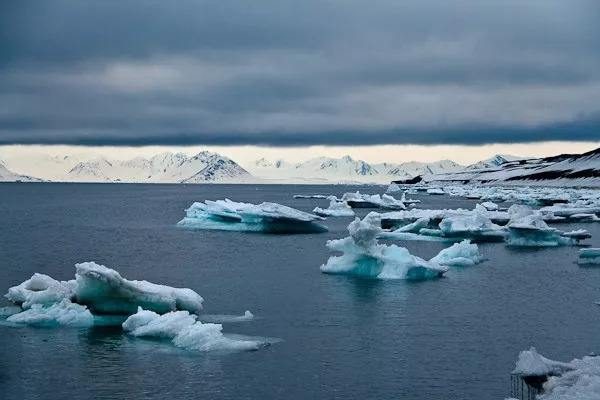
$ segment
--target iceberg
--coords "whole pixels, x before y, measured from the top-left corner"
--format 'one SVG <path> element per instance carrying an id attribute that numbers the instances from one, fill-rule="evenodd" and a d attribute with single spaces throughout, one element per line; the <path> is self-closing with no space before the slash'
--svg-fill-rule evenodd
<path id="1" fill-rule="evenodd" d="M 542 215 L 537 213 L 527 215 L 518 217 L 508 223 L 509 234 L 506 240 L 507 244 L 511 246 L 526 247 L 551 247 L 576 244 L 582 240 L 590 237 L 589 233 L 585 230 L 581 230 L 569 232 L 563 232 L 555 228 L 549 227 L 543 219 Z"/>
<path id="2" fill-rule="evenodd" d="M 393 193 L 402 191 L 402 189 L 399 185 L 395 183 L 391 183 L 388 187 L 387 186 L 386 193 Z"/>
<path id="3" fill-rule="evenodd" d="M 406 208 L 405 204 L 401 201 L 387 194 L 377 195 L 362 194 L 358 191 L 354 193 L 350 192 L 343 195 L 341 200 L 347 203 L 351 208 L 381 208 L 395 210 L 405 210 Z"/>
<path id="4" fill-rule="evenodd" d="M 583 249 L 580 249 L 579 252 L 578 264 L 582 265 L 591 264 L 600 264 L 600 248 L 587 248 Z"/>
<path id="5" fill-rule="evenodd" d="M 247 203 L 234 202 L 228 199 L 215 201 L 207 200 L 203 203 L 195 202 L 186 210 L 186 216 L 178 222 L 178 226 L 196 229 L 206 229 L 271 233 L 314 233 L 327 231 L 326 227 L 318 222 L 325 218 L 276 203 L 264 202 L 258 205 Z"/>
<path id="6" fill-rule="evenodd" d="M 444 190 L 440 188 L 430 188 L 426 190 L 426 193 L 430 195 L 442 195 L 446 194 Z"/>
<path id="7" fill-rule="evenodd" d="M 87 305 L 93 312 L 103 314 L 131 314 L 136 312 L 138 306 L 160 313 L 178 310 L 184 310 L 194 313 L 199 312 L 202 308 L 203 298 L 194 291 L 186 288 L 176 288 L 152 283 L 145 281 L 128 280 L 122 277 L 117 271 L 92 262 L 76 264 L 76 282 L 75 297 L 77 303 Z"/>
<path id="8" fill-rule="evenodd" d="M 354 216 L 355 214 L 352 208 L 344 201 L 338 201 L 335 197 L 331 197 L 329 207 L 325 209 L 318 207 L 316 207 L 313 211 L 314 214 L 325 217 L 339 217 Z"/>
<path id="9" fill-rule="evenodd" d="M 191 350 L 204 351 L 227 350 L 257 350 L 266 343 L 253 340 L 239 340 L 226 337 L 222 332 L 222 325 L 211 323 L 203 323 L 197 320 L 197 316 L 185 311 L 174 311 L 161 315 L 149 310 L 145 310 L 140 307 L 135 314 L 131 315 L 122 325 L 124 331 L 134 336 L 158 339 L 169 339 L 175 346 Z"/>
<path id="10" fill-rule="evenodd" d="M 528 350 L 520 352 L 513 373 L 524 376 L 540 376 L 559 375 L 573 368 L 569 365 L 570 364 L 554 361 L 544 357 L 538 353 L 534 346 Z"/>
<path id="11" fill-rule="evenodd" d="M 21 307 L 23 311 L 10 316 L 10 321 L 14 322 L 39 324 L 35 320 L 53 319 L 64 325 L 58 317 L 62 314 L 68 315 L 81 314 L 87 318 L 87 314 L 129 315 L 136 312 L 139 305 L 160 313 L 178 310 L 185 310 L 197 314 L 202 308 L 203 298 L 193 290 L 185 288 L 175 288 L 143 281 L 131 281 L 124 278 L 116 271 L 93 262 L 76 264 L 76 279 L 65 282 L 57 281 L 46 275 L 36 273 L 31 278 L 16 286 L 10 288 L 5 296 L 12 302 Z"/>
<path id="12" fill-rule="evenodd" d="M 486 202 L 481 203 L 482 208 L 483 207 L 488 211 L 497 211 L 499 210 L 499 206 L 497 204 L 490 201 L 486 201 Z"/>
<path id="13" fill-rule="evenodd" d="M 391 245 L 379 244 L 376 237 L 382 229 L 375 225 L 368 215 L 362 221 L 357 218 L 348 226 L 350 236 L 343 239 L 327 241 L 327 247 L 333 251 L 341 252 L 342 256 L 331 256 L 325 264 L 320 267 L 322 272 L 332 274 L 342 274 L 381 279 L 400 279 L 415 280 L 430 279 L 440 277 L 447 271 L 447 267 L 421 259 L 410 254 L 406 248 Z"/>
<path id="14" fill-rule="evenodd" d="M 73 303 L 67 299 L 63 299 L 57 303 L 47 306 L 40 304 L 32 304 L 29 309 L 23 311 L 12 315 L 7 318 L 7 322 L 18 324 L 24 324 L 33 326 L 44 327 L 72 326 L 75 327 L 91 327 L 94 323 L 94 317 L 86 306 Z"/>
<path id="15" fill-rule="evenodd" d="M 465 240 L 455 244 L 441 251 L 437 256 L 433 257 L 430 261 L 441 265 L 462 267 L 475 265 L 481 262 L 483 259 L 476 244 L 472 244 L 469 240 Z"/>
<path id="16" fill-rule="evenodd" d="M 33 304 L 47 305 L 51 305 L 59 302 L 64 299 L 72 299 L 74 295 L 76 284 L 74 280 L 68 281 L 58 281 L 44 274 L 35 273 L 31 278 L 16 286 L 9 288 L 8 292 L 5 296 L 9 301 L 26 309 L 30 308 Z"/>
<path id="17" fill-rule="evenodd" d="M 465 216 L 452 216 L 444 218 L 439 224 L 440 231 L 444 237 L 453 238 L 465 238 L 470 239 L 476 242 L 490 242 L 503 241 L 506 236 L 506 229 L 501 226 L 495 224 L 483 213 L 477 211 Z"/>
<path id="18" fill-rule="evenodd" d="M 551 360 L 540 355 L 535 348 L 521 352 L 513 373 L 526 377 L 541 377 L 546 380 L 541 387 L 541 392 L 534 397 L 539 400 L 595 400 L 600 398 L 600 357 L 594 356 L 587 356 L 580 359 L 575 359 L 567 363 Z"/>

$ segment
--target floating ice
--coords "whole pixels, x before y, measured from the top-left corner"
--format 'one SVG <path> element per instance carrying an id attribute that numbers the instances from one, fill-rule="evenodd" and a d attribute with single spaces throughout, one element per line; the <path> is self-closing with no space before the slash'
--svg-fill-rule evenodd
<path id="1" fill-rule="evenodd" d="M 519 353 L 518 359 L 513 373 L 525 376 L 543 376 L 560 374 L 573 368 L 569 364 L 555 361 L 546 358 L 539 354 L 533 346 L 530 349 Z"/>
<path id="2" fill-rule="evenodd" d="M 57 281 L 46 275 L 36 273 L 29 279 L 17 286 L 10 288 L 6 296 L 12 302 L 26 310 L 10 317 L 14 322 L 24 322 L 47 318 L 54 319 L 68 311 L 69 316 L 76 312 L 87 315 L 90 311 L 97 314 L 128 315 L 136 312 L 139 305 L 161 313 L 177 310 L 186 310 L 197 314 L 202 308 L 203 298 L 192 290 L 184 288 L 175 288 L 143 281 L 131 281 L 124 278 L 116 271 L 93 262 L 76 264 L 76 279 L 66 282 Z"/>
<path id="3" fill-rule="evenodd" d="M 436 256 L 429 261 L 442 265 L 451 266 L 471 266 L 479 263 L 482 261 L 482 257 L 476 244 L 472 244 L 469 240 L 465 240 L 443 250 Z"/>
<path id="4" fill-rule="evenodd" d="M 7 318 L 7 322 L 43 327 L 71 326 L 80 327 L 88 327 L 94 325 L 94 318 L 86 306 L 73 303 L 67 299 L 63 299 L 57 303 L 47 306 L 40 304 L 32 304 L 29 309 L 12 315 Z"/>
<path id="5" fill-rule="evenodd" d="M 421 202 L 421 200 L 415 199 L 408 199 L 406 198 L 407 192 L 403 192 L 400 202 L 401 201 L 403 204 L 408 205 L 413 205 Z"/>
<path id="6" fill-rule="evenodd" d="M 600 357 L 589 356 L 566 363 L 551 360 L 540 355 L 534 348 L 520 352 L 514 373 L 524 376 L 547 377 L 542 387 L 542 393 L 537 395 L 535 399 L 544 400 L 596 400 L 600 398 Z"/>
<path id="7" fill-rule="evenodd" d="M 193 290 L 185 288 L 176 288 L 155 284 L 145 281 L 128 280 L 122 277 L 117 271 L 92 262 L 76 264 L 76 287 L 75 296 L 78 303 L 88 305 L 93 312 L 113 314 L 131 314 L 137 311 L 138 306 L 161 313 L 177 310 L 186 310 L 197 314 L 202 308 L 203 298 Z"/>
<path id="8" fill-rule="evenodd" d="M 317 207 L 313 210 L 313 213 L 320 216 L 339 217 L 354 216 L 355 214 L 352 208 L 344 201 L 338 201 L 335 197 L 331 197 L 329 207 L 325 209 Z"/>
<path id="9" fill-rule="evenodd" d="M 483 213 L 477 211 L 466 216 L 460 216 L 446 217 L 440 222 L 439 227 L 444 237 L 453 238 L 467 238 L 477 242 L 484 242 L 503 241 L 506 236 L 506 232 L 505 228 L 495 224 Z"/>
<path id="10" fill-rule="evenodd" d="M 387 279 L 403 279 L 416 280 L 436 278 L 441 276 L 447 271 L 447 267 L 426 261 L 409 253 L 407 249 L 393 245 L 378 244 L 376 237 L 382 230 L 372 222 L 368 215 L 364 220 L 356 219 L 348 227 L 350 236 L 343 239 L 327 241 L 327 246 L 330 250 L 342 252 L 342 256 L 333 256 L 328 259 L 327 263 L 321 266 L 321 271 L 325 273 L 353 275 L 372 278 Z"/>
<path id="11" fill-rule="evenodd" d="M 391 183 L 386 190 L 386 193 L 393 193 L 397 192 L 402 191 L 402 189 L 399 185 L 395 183 Z"/>
<path id="12" fill-rule="evenodd" d="M 430 188 L 426 190 L 426 193 L 430 195 L 442 195 L 446 194 L 444 190 L 440 188 Z"/>
<path id="13" fill-rule="evenodd" d="M 227 199 L 215 201 L 207 200 L 203 203 L 195 202 L 186 211 L 186 216 L 177 225 L 197 229 L 206 229 L 261 232 L 266 233 L 307 233 L 328 231 L 326 227 L 317 222 L 324 219 L 319 216 L 297 210 L 293 208 L 275 203 L 265 202 L 257 205 L 248 203 L 240 203 Z"/>
<path id="14" fill-rule="evenodd" d="M 579 256 L 578 263 L 583 265 L 588 264 L 600 264 L 600 248 L 586 248 L 579 250 Z"/>
<path id="15" fill-rule="evenodd" d="M 539 213 L 535 213 L 519 217 L 510 221 L 508 225 L 509 230 L 509 234 L 506 241 L 508 245 L 524 247 L 552 247 L 556 246 L 577 244 L 579 241 L 590 237 L 589 233 L 585 230 L 581 230 L 569 232 L 563 232 L 557 229 L 548 226 Z"/>
<path id="16" fill-rule="evenodd" d="M 44 274 L 35 273 L 31 278 L 16 286 L 9 288 L 8 292 L 5 296 L 8 300 L 26 309 L 30 308 L 33 304 L 50 305 L 59 302 L 64 299 L 70 299 L 74 296 L 74 292 L 76 284 L 74 280 L 68 281 L 58 281 Z"/>
<path id="17" fill-rule="evenodd" d="M 486 202 L 481 203 L 481 207 L 482 206 L 488 211 L 497 211 L 499 210 L 499 206 L 495 203 L 488 201 Z"/>
<path id="18" fill-rule="evenodd" d="M 347 203 L 351 208 L 381 208 L 395 210 L 403 210 L 407 208 L 402 201 L 398 200 L 391 196 L 386 194 L 380 195 L 376 195 L 362 194 L 358 191 L 354 193 L 350 192 L 343 195 L 341 200 Z"/>
<path id="19" fill-rule="evenodd" d="M 191 350 L 203 351 L 226 350 L 258 350 L 265 342 L 247 340 L 238 340 L 226 337 L 222 332 L 222 324 L 204 323 L 197 320 L 197 316 L 185 311 L 175 311 L 160 315 L 151 311 L 145 310 L 140 307 L 137 312 L 129 317 L 122 325 L 123 330 L 134 336 L 161 339 L 170 339 L 175 346 Z"/>

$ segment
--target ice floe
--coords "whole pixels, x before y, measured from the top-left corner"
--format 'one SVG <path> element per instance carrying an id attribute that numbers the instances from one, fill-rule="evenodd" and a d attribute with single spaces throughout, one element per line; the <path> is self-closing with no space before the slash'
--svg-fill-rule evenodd
<path id="1" fill-rule="evenodd" d="M 138 306 L 161 313 L 177 310 L 186 310 L 197 314 L 202 308 L 203 298 L 193 290 L 186 288 L 177 288 L 151 283 L 146 281 L 128 280 L 122 277 L 117 271 L 92 262 L 83 263 L 76 264 L 76 279 L 75 298 L 78 303 L 87 305 L 94 313 L 115 314 L 130 314 L 136 312 Z"/>
<path id="2" fill-rule="evenodd" d="M 512 220 L 508 224 L 509 234 L 506 240 L 507 244 L 512 246 L 531 247 L 548 247 L 577 244 L 582 240 L 592 237 L 586 230 L 580 230 L 568 232 L 563 232 L 555 228 L 548 226 L 539 213 L 533 213 L 528 215 L 519 216 Z"/>
<path id="3" fill-rule="evenodd" d="M 207 200 L 203 203 L 195 202 L 186 210 L 186 215 L 177 225 L 184 227 L 198 229 L 206 229 L 271 233 L 310 233 L 327 231 L 326 227 L 319 223 L 324 218 L 276 203 L 264 202 L 258 205 L 247 203 L 236 202 L 226 199 L 214 201 Z"/>
<path id="4" fill-rule="evenodd" d="M 524 377 L 542 377 L 541 392 L 534 397 L 539 400 L 596 400 L 600 398 L 600 357 L 594 356 L 588 356 L 565 363 L 551 360 L 540 355 L 534 347 L 529 350 L 520 352 L 514 373 Z"/>
<path id="5" fill-rule="evenodd" d="M 585 248 L 579 250 L 578 264 L 584 265 L 589 264 L 600 264 L 600 248 Z"/>
<path id="6" fill-rule="evenodd" d="M 47 306 L 40 304 L 32 304 L 31 307 L 21 312 L 11 315 L 5 320 L 12 323 L 43 327 L 71 326 L 78 327 L 91 327 L 94 323 L 94 318 L 92 314 L 86 306 L 74 303 L 67 299 L 63 299 L 57 303 Z"/>
<path id="7" fill-rule="evenodd" d="M 117 325 L 133 336 L 171 340 L 175 346 L 191 350 L 203 351 L 222 350 L 255 350 L 271 342 L 266 340 L 228 336 L 222 333 L 222 325 L 212 322 L 236 322 L 253 320 L 254 316 L 249 310 L 240 316 L 224 315 L 199 315 L 203 301 L 202 297 L 191 289 L 166 286 L 143 281 L 127 280 L 114 270 L 92 262 L 76 264 L 76 280 L 62 282 L 42 274 L 35 274 L 29 279 L 17 286 L 10 288 L 6 296 L 15 306 L 0 308 L 0 316 L 9 324 L 42 327 L 56 327 L 67 326 L 84 328 L 93 326 Z"/>
<path id="8" fill-rule="evenodd" d="M 341 200 L 347 203 L 351 208 L 381 208 L 393 210 L 402 210 L 406 209 L 405 203 L 387 194 L 380 195 L 378 194 L 374 195 L 362 194 L 358 191 L 356 192 L 352 192 L 346 193 L 342 196 Z"/>
<path id="9" fill-rule="evenodd" d="M 329 207 L 325 209 L 317 207 L 313 210 L 313 213 L 320 216 L 329 217 L 341 217 L 354 216 L 355 214 L 352 208 L 344 201 L 338 201 L 335 197 L 331 197 Z"/>
<path id="10" fill-rule="evenodd" d="M 441 276 L 447 271 L 447 267 L 411 255 L 407 249 L 394 245 L 378 244 L 377 237 L 381 230 L 367 215 L 364 220 L 356 219 L 347 227 L 351 236 L 341 239 L 328 241 L 327 246 L 331 251 L 341 252 L 342 256 L 331 256 L 325 264 L 321 266 L 321 271 L 325 273 L 354 275 L 363 277 L 383 279 L 401 279 L 416 280 L 436 278 Z"/>
<path id="11" fill-rule="evenodd" d="M 185 311 L 176 311 L 160 315 L 152 311 L 145 310 L 140 307 L 137 312 L 129 317 L 122 325 L 124 331 L 134 336 L 158 339 L 170 339 L 175 346 L 191 350 L 203 351 L 226 350 L 256 350 L 267 343 L 253 340 L 239 340 L 226 337 L 222 332 L 222 325 L 213 323 L 203 323 L 197 320 L 197 316 Z"/>
<path id="12" fill-rule="evenodd" d="M 479 263 L 484 259 L 480 253 L 477 245 L 472 243 L 468 239 L 461 242 L 453 244 L 452 246 L 442 250 L 437 256 L 433 257 L 430 261 L 441 265 L 462 267 L 465 266 L 471 266 Z"/>

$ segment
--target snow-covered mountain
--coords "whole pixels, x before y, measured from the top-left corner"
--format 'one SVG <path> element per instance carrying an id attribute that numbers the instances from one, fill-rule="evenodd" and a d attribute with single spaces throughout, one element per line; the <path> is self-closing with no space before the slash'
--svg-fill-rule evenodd
<path id="1" fill-rule="evenodd" d="M 43 180 L 25 175 L 21 175 L 14 172 L 8 169 L 2 160 L 0 160 L 0 182 L 39 182 Z"/>
<path id="2" fill-rule="evenodd" d="M 566 154 L 550 157 L 531 159 L 519 159 L 515 161 L 507 161 L 494 168 L 492 167 L 477 169 L 466 169 L 460 172 L 428 175 L 423 177 L 426 182 L 447 183 L 460 183 L 506 185 L 551 186 L 571 187 L 575 186 L 600 187 L 600 148 L 581 154 Z"/>
<path id="3" fill-rule="evenodd" d="M 215 182 L 241 182 L 249 180 L 251 176 L 246 170 L 230 159 L 215 153 L 204 151 L 190 157 L 183 153 L 161 153 L 149 159 L 139 157 L 128 160 L 111 160 L 104 158 L 78 163 L 68 172 L 65 180 L 79 182 L 139 182 L 162 183 L 192 183 Z"/>
<path id="4" fill-rule="evenodd" d="M 361 183 L 389 183 L 390 180 L 411 178 L 418 175 L 461 170 L 465 168 L 450 160 L 446 160 L 430 163 L 410 162 L 398 164 L 394 163 L 388 163 L 370 164 L 362 160 L 356 160 L 349 156 L 345 156 L 340 158 L 320 157 L 294 164 L 279 160 L 272 162 L 262 158 L 247 166 L 248 170 L 256 177 L 266 179 L 275 179 L 287 182 L 342 183 L 356 182 Z"/>
<path id="5" fill-rule="evenodd" d="M 0 156 L 4 161 L 6 166 L 15 173 L 22 175 L 32 176 L 51 181 L 60 181 L 65 179 L 67 173 L 76 165 L 81 162 L 91 160 L 99 156 L 91 153 L 83 154 L 54 156 L 37 152 L 32 152 L 25 155 L 21 154 L 3 154 Z"/>
<path id="6" fill-rule="evenodd" d="M 515 156 L 498 154 L 488 159 L 483 160 L 468 166 L 464 169 L 471 170 L 479 170 L 483 169 L 496 168 L 505 163 L 515 161 L 521 160 L 524 158 Z"/>

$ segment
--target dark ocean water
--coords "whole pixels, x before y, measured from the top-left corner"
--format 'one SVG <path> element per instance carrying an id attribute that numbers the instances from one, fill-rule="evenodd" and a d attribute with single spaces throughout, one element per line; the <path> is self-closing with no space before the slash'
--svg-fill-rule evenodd
<path id="1" fill-rule="evenodd" d="M 225 332 L 278 338 L 282 341 L 260 351 L 224 354 L 186 352 L 164 343 L 129 338 L 115 328 L 73 329 L 14 328 L 0 325 L 0 399 L 112 399 L 117 398 L 172 399 L 504 399 L 509 393 L 509 376 L 519 351 L 534 345 L 544 355 L 565 361 L 600 349 L 600 308 L 593 302 L 600 300 L 600 268 L 582 268 L 576 265 L 577 247 L 525 250 L 508 249 L 502 244 L 479 245 L 488 260 L 479 266 L 451 270 L 444 279 L 419 283 L 368 280 L 320 274 L 319 267 L 330 255 L 324 245 L 327 239 L 343 237 L 350 218 L 328 219 L 329 233 L 301 235 L 266 235 L 231 232 L 182 230 L 175 227 L 185 208 L 197 200 L 229 198 L 249 202 L 274 201 L 307 211 L 328 201 L 292 199 L 294 193 L 340 194 L 357 188 L 338 186 L 305 186 L 66 184 L 0 184 L 0 292 L 40 272 L 64 280 L 74 278 L 74 263 L 92 260 L 117 270 L 125 277 L 194 289 L 204 297 L 207 314 L 241 314 L 248 309 L 258 317 L 251 322 L 224 324 Z M 476 202 L 444 196 L 421 196 L 421 207 L 472 207 Z M 412 253 L 428 259 L 445 245 L 433 242 L 403 242 Z M 600 246 L 600 225 L 586 224 L 594 237 L 588 243 Z M 360 188 L 363 192 L 382 193 L 383 187 Z"/>

